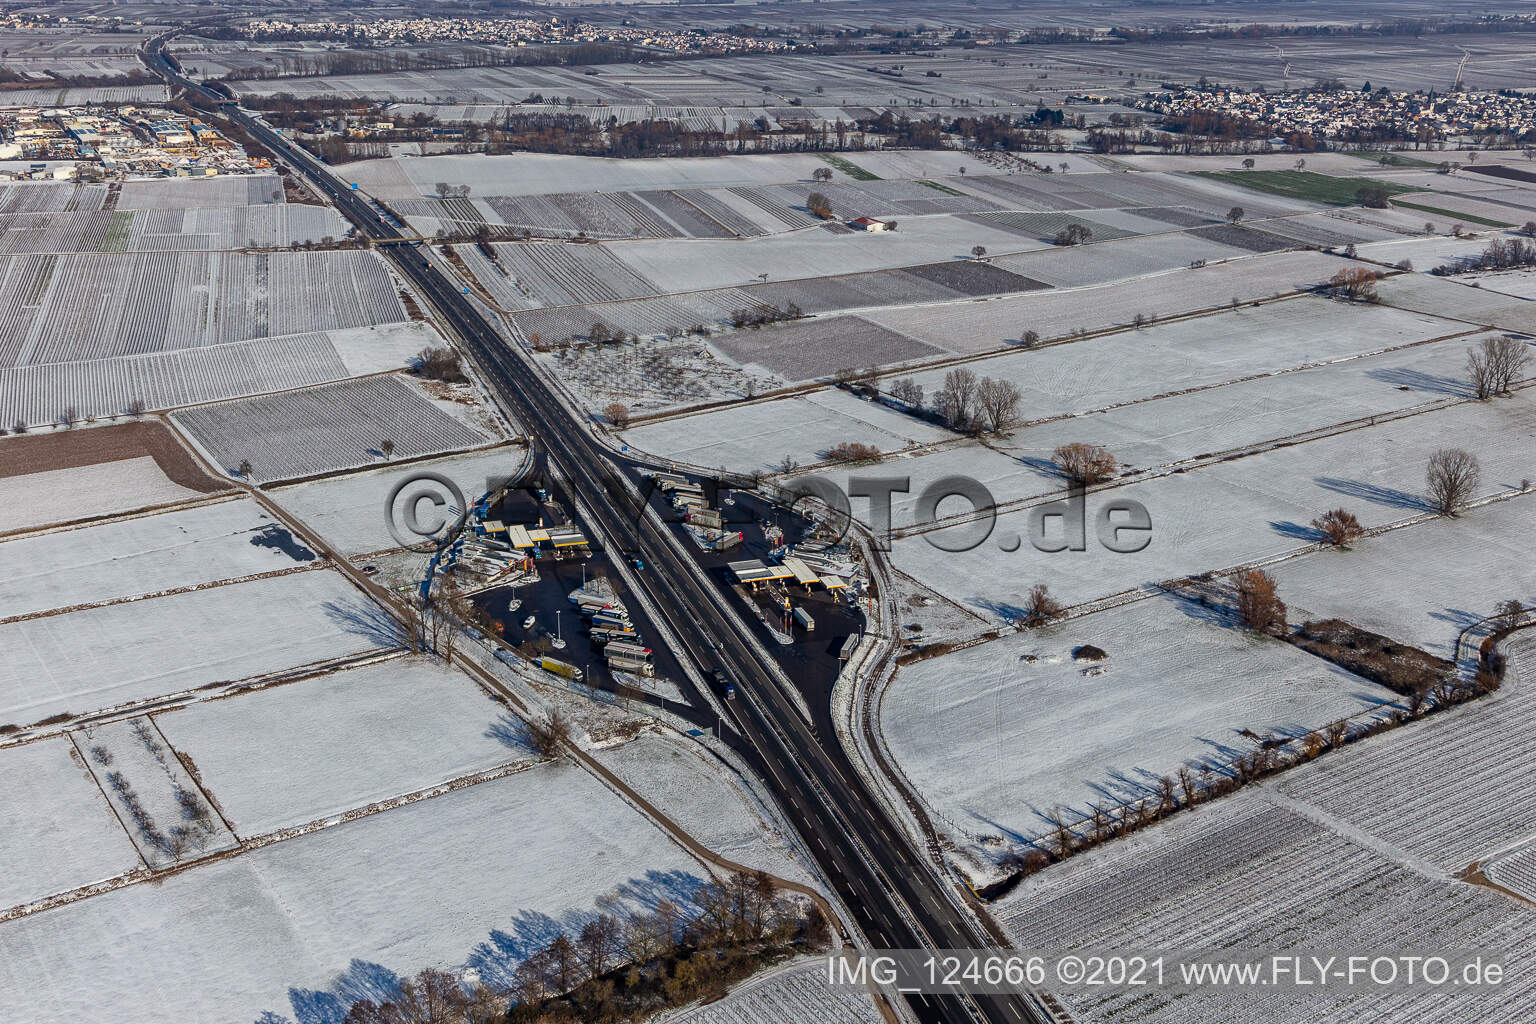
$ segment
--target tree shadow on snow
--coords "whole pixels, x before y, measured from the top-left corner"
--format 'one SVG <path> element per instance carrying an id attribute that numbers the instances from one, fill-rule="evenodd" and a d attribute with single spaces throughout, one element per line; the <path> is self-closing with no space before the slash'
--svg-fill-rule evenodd
<path id="1" fill-rule="evenodd" d="M 1271 521 L 1269 525 L 1271 529 L 1282 537 L 1308 544 L 1319 543 L 1325 539 L 1325 535 L 1319 530 L 1309 525 L 1304 525 L 1289 521 Z"/>
<path id="2" fill-rule="evenodd" d="M 382 647 L 410 647 L 410 639 L 401 623 L 377 604 L 359 599 L 350 599 L 344 602 L 326 601 L 322 607 L 327 617 L 346 633 L 362 637 Z"/>
<path id="3" fill-rule="evenodd" d="M 1349 497 L 1390 507 L 1416 512 L 1433 511 L 1423 496 L 1380 486 L 1366 482 L 1327 477 L 1319 477 L 1314 480 L 1321 487 Z"/>
<path id="4" fill-rule="evenodd" d="M 537 753 L 531 738 L 527 724 L 509 712 L 503 712 L 496 721 L 491 724 L 484 735 L 497 741 L 507 748 L 522 753 Z"/>
<path id="5" fill-rule="evenodd" d="M 1417 391 L 1422 391 L 1456 397 L 1471 397 L 1474 393 L 1467 382 L 1453 378 L 1426 373 L 1422 371 L 1403 367 L 1393 367 L 1370 370 L 1365 376 L 1396 387 L 1407 387 Z"/>

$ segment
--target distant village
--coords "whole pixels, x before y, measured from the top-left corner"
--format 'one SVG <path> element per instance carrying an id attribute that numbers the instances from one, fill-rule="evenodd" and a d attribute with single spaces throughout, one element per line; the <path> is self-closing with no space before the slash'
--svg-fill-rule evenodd
<path id="1" fill-rule="evenodd" d="M 243 173 L 271 166 L 266 159 L 248 157 L 244 150 L 212 127 L 188 115 L 161 107 L 143 106 L 55 108 L 27 107 L 0 109 L 0 161 L 13 167 L 0 166 L 0 179 L 34 178 L 109 177 L 128 175 L 204 176 L 225 173 Z"/>
<path id="2" fill-rule="evenodd" d="M 1193 88 L 1147 96 L 1136 107 L 1163 115 L 1165 122 L 1183 122 L 1195 131 L 1254 135 L 1260 132 L 1288 138 L 1308 138 L 1320 141 L 1401 141 L 1428 145 L 1448 139 L 1470 138 L 1494 145 L 1536 141 L 1536 94 L 1511 92 L 1393 92 L 1384 88 L 1372 89 L 1367 81 L 1360 89 L 1346 88 L 1337 82 L 1310 89 L 1280 93 L 1212 88 Z"/>
<path id="3" fill-rule="evenodd" d="M 793 49 L 793 43 L 783 39 L 698 30 L 674 30 L 643 28 L 628 24 L 600 26 L 560 17 L 488 18 L 421 17 L 360 22 L 338 21 L 292 21 L 274 18 L 255 20 L 245 26 L 241 35 L 254 40 L 280 40 L 307 39 L 361 41 L 385 45 L 409 45 L 450 42 L 491 44 L 518 47 L 533 44 L 573 44 L 590 43 L 629 44 L 678 53 L 736 53 L 785 51 Z"/>

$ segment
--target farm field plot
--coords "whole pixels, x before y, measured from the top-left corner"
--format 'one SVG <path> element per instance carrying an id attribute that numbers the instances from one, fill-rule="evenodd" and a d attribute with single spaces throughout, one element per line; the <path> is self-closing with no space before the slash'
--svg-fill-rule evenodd
<path id="1" fill-rule="evenodd" d="M 12 499 L 3 503 L 8 513 L 0 517 L 0 533 L 55 523 L 91 519 L 157 504 L 188 499 L 226 488 L 227 484 L 208 475 L 168 429 L 161 423 L 135 423 L 81 430 L 9 438 L 0 449 L 0 497 Z"/>
<path id="2" fill-rule="evenodd" d="M 1128 237 L 1138 232 L 1111 226 L 1103 221 L 1067 213 L 1000 212 L 971 214 L 961 218 L 974 223 L 998 226 L 1027 238 L 1049 241 L 1059 232 L 1071 225 L 1078 225 L 1090 229 L 1093 239 L 1102 240 Z"/>
<path id="3" fill-rule="evenodd" d="M 1396 694 L 1276 640 L 1259 640 L 1175 598 L 1157 598 L 971 647 L 902 668 L 883 694 L 879 725 L 895 761 L 927 802 L 938 810 L 960 844 L 979 835 L 1043 837 L 1053 829 L 1046 817 L 1061 807 L 1071 821 L 1088 816 L 1097 800 L 1117 804 L 1153 795 L 1159 779 L 1183 767 L 1223 769 L 1252 746 L 1239 731 L 1296 735 L 1398 699 Z M 1073 658 L 1082 644 L 1107 651 L 1107 659 L 1097 663 Z M 1221 665 L 1219 685 L 1198 666 Z"/>
<path id="4" fill-rule="evenodd" d="M 50 107 L 71 107 L 95 104 L 127 104 L 164 103 L 169 97 L 165 85 L 145 84 L 144 85 L 31 89 L 8 91 L 5 95 L 6 103 L 12 105 Z"/>
<path id="5" fill-rule="evenodd" d="M 1536 275 L 1528 271 L 1507 271 L 1492 273 L 1479 274 L 1472 278 L 1481 289 L 1529 300 L 1536 300 Z"/>
<path id="6" fill-rule="evenodd" d="M 104 358 L 407 320 L 388 270 L 376 254 L 359 251 L 282 253 L 160 253 L 6 257 L 0 270 L 0 367 Z"/>
<path id="7" fill-rule="evenodd" d="M 981 304 L 960 303 L 868 313 L 869 320 L 901 330 L 915 338 L 955 353 L 975 353 L 1017 342 L 1024 329 L 1035 329 L 1044 340 L 1064 336 L 1079 328 L 1089 330 L 1131 323 L 1138 312 L 1159 317 L 1225 305 L 1231 298 L 1248 299 L 1312 287 L 1346 264 L 1339 258 L 1311 252 L 1252 257 L 1194 270 L 1175 271 L 1112 285 L 1007 296 Z"/>
<path id="8" fill-rule="evenodd" d="M 1358 253 L 1365 258 L 1395 265 L 1406 258 L 1421 272 L 1426 272 L 1439 265 L 1451 262 L 1459 257 L 1476 255 L 1486 248 L 1487 241 L 1477 237 L 1459 239 L 1449 236 L 1422 236 L 1413 238 L 1402 238 L 1358 245 Z M 1422 231 L 1423 221 L 1419 221 L 1414 228 L 1417 233 Z"/>
<path id="9" fill-rule="evenodd" d="M 406 656 L 218 700 L 206 701 L 154 717 L 157 727 L 173 747 L 196 765 L 199 781 L 215 798 L 224 817 L 241 837 L 248 837 L 314 821 L 495 767 L 532 762 L 536 756 L 526 741 L 523 723 L 456 669 L 426 657 Z"/>
<path id="10" fill-rule="evenodd" d="M 128 180 L 123 183 L 116 210 L 185 209 L 204 207 L 228 207 L 284 203 L 284 192 L 281 180 L 276 174 L 260 174 L 197 179 L 162 179 Z"/>
<path id="11" fill-rule="evenodd" d="M 22 745 L 0 747 L 0 771 L 8 783 L 0 793 L 0 815 L 15 826 L 0 831 L 0 859 L 7 867 L 0 879 L 0 912 L 77 887 L 112 878 L 140 867 L 138 856 L 68 737 L 54 737 Z"/>
<path id="12" fill-rule="evenodd" d="M 527 339 L 536 334 L 546 343 L 556 343 L 567 338 L 586 339 L 596 323 L 646 338 L 671 335 L 695 325 L 717 325 L 727 319 L 733 311 L 753 306 L 747 293 L 740 289 L 724 289 L 598 304 L 515 311 L 506 318 Z"/>
<path id="13" fill-rule="evenodd" d="M 1476 449 L 1482 466 L 1481 496 L 1509 491 L 1528 475 L 1530 438 L 1536 435 L 1536 408 L 1526 396 L 1491 405 L 1475 403 L 1362 429 L 1236 460 L 1115 488 L 1112 495 L 1140 501 L 1153 519 L 1150 542 L 1140 553 L 1117 554 L 1093 545 L 1084 551 L 1044 556 L 1026 543 L 1002 557 L 997 552 L 1025 536 L 1028 515 L 1021 510 L 999 516 L 990 540 L 966 551 L 941 550 L 973 543 L 980 531 L 975 523 L 897 540 L 893 546 L 894 563 L 917 580 L 996 620 L 1015 616 L 1031 583 L 1045 582 L 1058 599 L 1070 605 L 1189 574 L 1236 565 L 1299 548 L 1313 540 L 1309 522 L 1324 510 L 1345 505 L 1369 528 L 1426 513 L 1423 472 L 1430 453 L 1445 446 Z M 1090 495 L 1090 517 L 1098 506 Z"/>
<path id="14" fill-rule="evenodd" d="M 146 865 L 159 870 L 233 848 L 238 842 L 148 716 L 86 726 L 71 737 Z"/>
<path id="15" fill-rule="evenodd" d="M 1474 288 L 1459 281 L 1422 274 L 1407 274 L 1384 281 L 1378 286 L 1382 302 L 1397 307 L 1423 311 L 1526 333 L 1536 333 L 1536 303 L 1516 299 L 1501 293 Z"/>
<path id="16" fill-rule="evenodd" d="M 0 213 L 0 252 L 6 255 L 27 254 L 142 251 L 205 251 L 263 247 L 272 248 L 347 236 L 348 224 L 332 209 L 315 205 L 275 205 L 261 206 L 211 207 L 107 211 L 96 210 L 49 213 Z"/>
<path id="17" fill-rule="evenodd" d="M 457 246 L 454 250 L 470 267 L 477 281 L 505 308 L 513 309 L 598 302 L 655 295 L 661 290 L 641 274 L 629 268 L 602 246 L 549 243 L 499 243 L 494 246 L 499 258 L 496 264 L 487 259 L 477 246 Z"/>
<path id="18" fill-rule="evenodd" d="M 1501 857 L 1485 867 L 1484 872 L 1489 879 L 1529 900 L 1536 899 L 1536 847 L 1526 845 L 1511 854 Z"/>
<path id="19" fill-rule="evenodd" d="M 1034 350 L 1011 352 L 971 364 L 977 375 L 1010 380 L 1023 392 L 1022 415 L 1030 420 L 1128 403 L 1171 392 L 1239 380 L 1245 377 L 1334 361 L 1472 330 L 1471 326 L 1383 306 L 1343 306 L 1311 295 L 1280 301 Z M 1443 395 L 1454 386 L 1443 375 L 1461 378 L 1460 367 L 1419 362 L 1430 356 L 1410 351 L 1397 357 L 1433 376 L 1381 382 L 1420 388 L 1409 396 L 1410 404 Z M 945 371 L 923 371 L 912 375 L 932 395 L 941 388 Z M 1465 343 L 1449 342 L 1431 347 L 1435 353 L 1448 352 Z M 1177 419 L 1161 425 L 1162 434 L 1175 430 Z M 1379 358 L 1386 366 L 1397 365 L 1385 354 Z M 1375 386 L 1361 382 L 1374 396 Z"/>
<path id="20" fill-rule="evenodd" d="M 309 481 L 272 490 L 270 494 L 279 504 L 345 555 L 352 556 L 393 550 L 399 546 L 390 533 L 382 510 L 395 485 L 422 469 L 444 474 L 460 486 L 469 501 L 487 492 L 487 481 L 505 479 L 515 474 L 527 460 L 527 449 L 509 446 L 455 457 L 414 463 L 407 467 L 374 469 L 337 477 Z"/>
<path id="21" fill-rule="evenodd" d="M 897 232 L 833 234 L 819 229 L 734 241 L 710 240 L 630 240 L 607 243 L 604 248 L 666 293 L 750 285 L 767 273 L 769 282 L 782 282 L 968 259 L 971 247 L 980 243 L 996 254 L 1045 247 L 991 226 L 973 225 L 953 217 L 925 217 L 902 221 Z"/>
<path id="22" fill-rule="evenodd" d="M 920 443 L 945 440 L 949 432 L 885 407 L 855 399 L 841 391 L 830 391 L 678 417 L 632 428 L 623 434 L 627 444 L 663 458 L 713 468 L 723 466 L 739 472 L 766 471 L 779 466 L 786 455 L 800 464 L 819 462 L 825 449 L 844 440 L 871 445 L 886 453 Z"/>
<path id="23" fill-rule="evenodd" d="M 1384 934 L 1425 949 L 1503 950 L 1511 969 L 1503 986 L 1459 994 L 1456 1013 L 1471 1009 L 1480 1020 L 1511 1024 L 1523 1018 L 1533 983 L 1529 960 L 1536 949 L 1536 929 L 1528 914 L 1513 914 L 1509 899 L 1490 890 L 1431 877 L 1388 859 L 1361 842 L 1287 809 L 1263 804 L 1261 795 L 1243 793 L 1026 882 L 999 905 L 1000 920 L 1021 948 L 1129 949 L 1145 947 L 1196 952 L 1375 948 Z M 1305 989 L 1254 993 L 1237 988 L 1177 992 L 1139 988 L 1112 992 L 1058 992 L 1078 1020 L 1107 1022 L 1133 1011 L 1138 1019 L 1162 1022 L 1300 1018 L 1320 1014 L 1398 1022 L 1437 1018 L 1447 1012 L 1445 990 L 1420 987 L 1345 994 Z"/>
<path id="24" fill-rule="evenodd" d="M 805 1024 L 881 1024 L 883 1018 L 868 996 L 856 990 L 830 987 L 826 981 L 826 960 L 820 956 L 773 969 L 738 986 L 723 999 L 679 1014 L 658 1017 L 659 1024 L 758 1024 L 763 1021 L 791 1020 Z"/>
<path id="25" fill-rule="evenodd" d="M 222 682 L 230 682 L 394 644 L 396 638 L 385 635 L 373 606 L 362 599 L 340 575 L 329 571 L 313 571 L 0 625 L 0 719 L 25 725 L 56 714 L 82 714 Z"/>
<path id="26" fill-rule="evenodd" d="M 1209 227 L 1190 229 L 1189 234 L 1196 237 L 1256 253 L 1272 252 L 1296 247 L 1295 241 L 1242 225 L 1217 225 Z"/>
<path id="27" fill-rule="evenodd" d="M 205 492 L 173 482 L 151 456 L 143 455 L 77 467 L 0 476 L 0 508 L 7 510 L 0 517 L 0 533 L 33 529 L 51 524 L 128 512 L 137 509 L 198 498 Z"/>
<path id="28" fill-rule="evenodd" d="M 1247 251 L 1182 232 L 1130 237 L 1069 247 L 1050 247 L 1030 252 L 1001 256 L 989 260 L 995 266 L 1060 287 L 1076 287 L 1106 283 L 1149 274 L 1184 269 L 1197 260 L 1216 261 L 1248 255 Z"/>
<path id="29" fill-rule="evenodd" d="M 9 1004 L 24 998 L 34 1020 L 74 1020 L 111 992 L 116 1013 L 128 1020 L 174 1019 L 206 1021 L 315 1020 L 315 1008 L 338 1014 L 363 995 L 430 965 L 474 967 L 488 984 L 506 984 L 516 963 L 559 930 L 577 932 L 594 911 L 594 896 L 608 896 L 603 909 L 626 914 L 664 897 L 685 902 L 707 873 L 646 820 L 577 767 L 562 763 L 477 785 L 174 874 L 157 886 L 135 885 L 0 926 L 0 994 Z M 207 965 L 200 985 L 180 984 L 192 962 Z M 506 842 L 505 823 L 522 822 L 518 842 Z"/>
<path id="30" fill-rule="evenodd" d="M 690 744 L 657 732 L 647 732 L 621 746 L 603 749 L 597 756 L 606 766 L 707 848 L 731 860 L 802 884 L 815 885 L 814 878 L 792 853 L 789 840 L 764 819 L 764 809 L 744 789 L 731 771 Z"/>
<path id="31" fill-rule="evenodd" d="M 761 365 L 789 380 L 804 380 L 830 374 L 844 366 L 869 366 L 900 362 L 937 354 L 934 347 L 859 317 L 830 317 L 797 324 L 732 333 L 714 338 L 714 344 L 736 361 Z"/>
<path id="32" fill-rule="evenodd" d="M 528 197 L 488 196 L 485 201 L 505 225 L 548 231 L 552 230 L 601 238 L 638 237 L 684 237 L 686 232 L 669 222 L 644 203 L 630 197 L 629 193 L 577 192 L 562 192 Z"/>
<path id="33" fill-rule="evenodd" d="M 1306 244 L 1327 247 L 1342 247 L 1347 245 L 1382 241 L 1402 238 L 1399 234 L 1382 227 L 1359 223 L 1342 217 L 1325 214 L 1310 214 L 1297 217 L 1271 219 L 1259 222 L 1258 226 L 1266 233 L 1279 236 Z"/>
<path id="34" fill-rule="evenodd" d="M 414 385 L 398 375 L 379 375 L 262 397 L 199 407 L 174 414 L 173 420 L 192 435 L 215 464 L 232 470 L 247 459 L 252 465 L 252 479 L 268 482 L 372 464 L 389 457 L 410 457 L 441 453 L 484 444 L 488 438 L 436 406 Z M 388 439 L 396 447 L 388 456 L 378 447 Z"/>
<path id="35" fill-rule="evenodd" d="M 1536 495 L 1519 495 L 1512 499 L 1465 511 L 1455 520 L 1440 519 L 1358 542 L 1350 552 L 1325 552 L 1278 565 L 1272 573 L 1291 608 L 1293 620 L 1342 617 L 1364 628 L 1416 644 L 1441 658 L 1454 659 L 1459 632 L 1495 614 L 1498 602 L 1515 598 L 1528 606 L 1536 604 L 1536 569 L 1524 555 L 1536 523 Z M 1438 567 L 1456 565 L 1456 572 L 1410 572 L 1405 567 Z"/>
<path id="36" fill-rule="evenodd" d="M 0 543 L 0 619 L 21 616 L 93 602 L 112 601 L 296 567 L 315 560 L 316 556 L 247 497 L 138 518 Z"/>

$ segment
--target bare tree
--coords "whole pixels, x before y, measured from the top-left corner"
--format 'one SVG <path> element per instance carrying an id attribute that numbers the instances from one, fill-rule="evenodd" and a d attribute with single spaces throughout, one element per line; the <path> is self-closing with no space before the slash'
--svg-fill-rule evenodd
<path id="1" fill-rule="evenodd" d="M 1529 349 L 1526 343 L 1508 335 L 1485 337 L 1479 344 L 1468 351 L 1467 368 L 1471 383 L 1478 398 L 1482 400 L 1509 393 L 1513 384 L 1530 361 Z"/>
<path id="2" fill-rule="evenodd" d="M 959 367 L 949 371 L 946 375 L 942 389 L 936 397 L 937 408 L 947 423 L 955 429 L 966 429 L 973 419 L 975 395 L 978 383 L 975 373 L 967 368 Z"/>
<path id="3" fill-rule="evenodd" d="M 1356 516 L 1342 508 L 1337 508 L 1327 512 L 1312 521 L 1312 527 L 1322 533 L 1326 542 L 1341 547 L 1346 548 L 1363 534 L 1363 529 Z"/>
<path id="4" fill-rule="evenodd" d="M 978 260 L 985 256 L 987 252 L 986 247 L 978 244 L 972 247 L 970 251 L 973 258 Z"/>
<path id="5" fill-rule="evenodd" d="M 1501 602 L 1497 608 L 1497 617 L 1502 628 L 1513 629 L 1523 624 L 1526 618 L 1526 609 L 1520 600 L 1512 599 Z"/>
<path id="6" fill-rule="evenodd" d="M 537 753 L 546 758 L 558 757 L 572 738 L 572 724 L 563 711 L 554 708 L 546 718 L 530 720 L 527 724 L 530 741 Z"/>
<path id="7" fill-rule="evenodd" d="M 924 393 L 924 386 L 912 378 L 908 377 L 897 380 L 889 390 L 892 397 L 913 409 L 922 409 Z"/>
<path id="8" fill-rule="evenodd" d="M 1520 229 L 1522 233 L 1528 236 L 1536 237 L 1536 220 L 1531 220 L 1526 222 Z"/>
<path id="9" fill-rule="evenodd" d="M 1248 628 L 1256 632 L 1282 632 L 1286 625 L 1286 605 L 1277 597 L 1275 582 L 1267 573 L 1257 569 L 1242 571 L 1237 576 L 1236 583 L 1239 620 Z"/>
<path id="10" fill-rule="evenodd" d="M 1238 224 L 1245 217 L 1245 210 L 1239 206 L 1233 206 L 1228 211 L 1226 217 L 1228 223 L 1232 225 Z"/>
<path id="11" fill-rule="evenodd" d="M 1066 609 L 1050 595 L 1047 584 L 1035 584 L 1030 589 L 1026 598 L 1022 620 L 1026 626 L 1038 626 L 1049 622 L 1061 616 Z"/>
<path id="12" fill-rule="evenodd" d="M 1086 486 L 1112 479 L 1119 471 L 1118 461 L 1112 453 L 1099 446 L 1082 443 L 1072 443 L 1058 447 L 1053 453 L 1052 461 L 1065 476 L 1075 485 Z"/>
<path id="13" fill-rule="evenodd" d="M 1440 449 L 1432 454 L 1427 465 L 1426 482 L 1431 503 L 1437 513 L 1454 517 L 1473 495 L 1480 479 L 1480 466 L 1475 456 L 1462 449 Z"/>
<path id="14" fill-rule="evenodd" d="M 1059 230 L 1052 240 L 1053 244 L 1060 246 L 1073 246 L 1087 243 L 1092 237 L 1093 232 L 1088 226 L 1074 222 Z"/>
<path id="15" fill-rule="evenodd" d="M 584 925 L 577 939 L 587 979 L 597 978 L 606 970 L 611 959 L 619 948 L 621 931 L 619 923 L 615 917 L 607 913 L 601 914 Z"/>
<path id="16" fill-rule="evenodd" d="M 242 459 L 237 468 L 238 475 L 245 479 L 249 479 L 253 471 L 253 467 L 249 459 Z"/>
<path id="17" fill-rule="evenodd" d="M 1328 281 L 1327 292 L 1334 297 L 1367 302 L 1375 302 L 1379 301 L 1376 283 L 1377 277 L 1376 273 L 1363 267 L 1350 267 L 1339 271 Z"/>
<path id="18" fill-rule="evenodd" d="M 822 192 L 814 191 L 808 195 L 806 202 L 807 209 L 816 216 L 824 220 L 832 218 L 832 208 L 829 200 Z"/>
<path id="19" fill-rule="evenodd" d="M 833 176 L 832 169 L 825 167 L 815 169 L 812 173 L 813 180 L 820 182 L 829 182 Z"/>
<path id="20" fill-rule="evenodd" d="M 142 418 L 146 410 L 146 405 L 143 399 L 139 398 L 134 398 L 129 403 L 126 410 L 128 414 L 136 418 Z"/>
<path id="21" fill-rule="evenodd" d="M 1252 170 L 1256 165 L 1256 161 L 1250 157 L 1244 159 L 1242 162 L 1243 169 L 1248 170 Z"/>
<path id="22" fill-rule="evenodd" d="M 976 399 L 980 419 L 989 431 L 995 434 L 1005 433 L 1018 423 L 1018 409 L 1022 396 L 1016 385 L 1009 381 L 983 377 L 977 386 Z"/>
<path id="23" fill-rule="evenodd" d="M 1036 347 L 1041 340 L 1038 332 L 1032 329 L 1028 329 L 1023 332 L 1021 339 L 1023 345 L 1028 348 Z"/>
<path id="24" fill-rule="evenodd" d="M 623 430 L 629 426 L 631 417 L 630 411 L 627 405 L 617 402 L 613 402 L 604 407 L 603 412 L 604 417 L 617 429 Z"/>
<path id="25" fill-rule="evenodd" d="M 391 459 L 396 450 L 396 443 L 391 439 L 386 438 L 380 442 L 379 449 L 381 453 L 386 460 Z"/>

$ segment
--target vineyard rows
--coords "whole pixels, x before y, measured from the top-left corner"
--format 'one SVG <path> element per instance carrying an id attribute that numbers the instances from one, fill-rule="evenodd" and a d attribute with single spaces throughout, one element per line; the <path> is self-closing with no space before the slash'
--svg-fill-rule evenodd
<path id="1" fill-rule="evenodd" d="M 199 179 L 162 179 L 127 181 L 123 183 L 116 208 L 120 210 L 159 209 L 183 209 L 201 207 L 224 207 L 284 203 L 284 191 L 280 178 L 273 174 L 256 175 L 224 176 Z"/>
<path id="2" fill-rule="evenodd" d="M 65 212 L 70 211 L 92 211 L 101 209 L 107 197 L 107 186 L 98 184 L 85 185 L 63 182 L 25 182 L 0 184 L 0 214 Z"/>
<path id="3" fill-rule="evenodd" d="M 608 301 L 654 295 L 661 291 L 658 287 L 621 262 L 602 246 L 534 243 L 503 243 L 496 245 L 500 270 L 490 264 L 476 246 L 461 246 L 456 250 L 472 268 L 477 279 L 507 308 L 525 307 L 531 304 L 553 306 Z"/>
<path id="4" fill-rule="evenodd" d="M 764 234 L 773 229 L 761 225 L 708 191 L 702 190 L 690 190 L 676 193 L 682 198 L 699 209 L 709 217 L 736 235 L 747 237 Z"/>
<path id="5" fill-rule="evenodd" d="M 1488 890 L 1424 876 L 1386 860 L 1351 840 L 1284 809 L 1240 797 L 1160 828 L 1146 841 L 1118 846 L 1024 888 L 1001 906 L 1004 923 L 1023 948 L 1200 951 L 1222 950 L 1378 950 L 1385 935 L 1404 948 L 1447 950 L 1498 949 L 1512 964 L 1525 959 L 1536 945 L 1536 923 L 1509 915 L 1507 900 Z M 1181 993 L 1139 988 L 1124 992 L 1058 991 L 1081 1021 L 1100 1021 L 1135 1015 L 1173 1024 L 1206 1024 L 1305 1018 L 1305 995 L 1275 990 L 1261 1002 L 1238 988 Z M 1344 1012 L 1334 996 L 1330 1016 L 1397 1021 L 1440 1019 L 1447 992 L 1395 989 L 1349 996 L 1353 1012 Z M 1479 1020 L 1522 1021 L 1534 978 L 1524 965 L 1501 990 L 1478 998 Z"/>
<path id="6" fill-rule="evenodd" d="M 685 330 L 696 324 L 712 325 L 728 318 L 733 310 L 750 307 L 755 303 L 744 289 L 723 289 L 714 291 L 623 301 L 597 306 L 569 306 L 550 309 L 526 310 L 511 313 L 508 318 L 526 338 L 537 332 L 546 343 L 557 343 L 568 338 L 586 338 L 594 324 L 600 322 L 610 328 L 645 336 Z"/>
<path id="7" fill-rule="evenodd" d="M 761 979 L 747 982 L 725 998 L 670 1019 L 668 1024 L 761 1024 L 768 1021 L 792 1021 L 798 1024 L 879 1024 L 883 1019 L 866 992 L 856 987 L 833 988 L 826 983 L 824 960 L 817 958 L 810 963 L 778 972 Z"/>
<path id="8" fill-rule="evenodd" d="M 186 410 L 172 416 L 219 465 L 232 470 L 248 459 L 254 480 L 267 482 L 380 463 L 384 457 L 380 446 L 386 441 L 394 442 L 393 458 L 405 458 L 449 452 L 484 444 L 486 438 L 428 400 L 418 388 L 397 375 L 381 375 Z"/>
<path id="9" fill-rule="evenodd" d="M 8 427 L 18 421 L 33 426 L 52 422 L 72 407 L 81 418 L 116 416 L 125 412 L 136 399 L 151 411 L 333 381 L 347 377 L 349 372 L 325 334 L 303 334 L 136 356 L 0 369 L 0 423 Z"/>
<path id="10" fill-rule="evenodd" d="M 388 271 L 376 254 L 360 251 L 304 253 L 191 253 L 95 254 L 0 257 L 0 367 L 139 354 L 280 335 L 402 321 L 407 319 Z"/>
<path id="11" fill-rule="evenodd" d="M 1263 231 L 1240 225 L 1228 225 L 1225 224 L 1193 229 L 1188 232 L 1192 236 L 1257 253 L 1262 253 L 1298 247 L 1294 241 Z"/>
<path id="12" fill-rule="evenodd" d="M 732 194 L 746 200 L 791 228 L 819 224 L 819 220 L 797 205 L 804 202 L 805 196 L 798 196 L 795 206 L 785 202 L 766 188 L 734 187 L 727 190 Z"/>
<path id="13" fill-rule="evenodd" d="M 1315 770 L 1282 782 L 1281 791 L 1314 804 L 1454 873 L 1473 861 L 1536 833 L 1536 788 L 1530 784 L 1528 766 L 1536 719 L 1528 687 L 1536 681 L 1536 674 L 1517 662 L 1512 668 L 1521 685 L 1509 686 L 1491 701 L 1392 734 L 1319 764 Z M 1411 801 L 1413 814 L 1403 814 L 1403 803 Z M 1422 779 L 1435 779 L 1433 787 L 1418 784 Z M 1496 724 L 1490 728 L 1489 713 L 1497 714 Z"/>
<path id="14" fill-rule="evenodd" d="M 685 198 L 669 191 L 648 191 L 633 194 L 638 198 L 663 214 L 688 237 L 699 238 L 731 238 L 735 233 L 715 220 Z"/>

